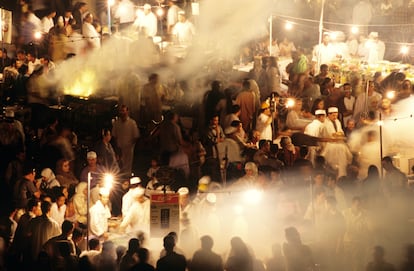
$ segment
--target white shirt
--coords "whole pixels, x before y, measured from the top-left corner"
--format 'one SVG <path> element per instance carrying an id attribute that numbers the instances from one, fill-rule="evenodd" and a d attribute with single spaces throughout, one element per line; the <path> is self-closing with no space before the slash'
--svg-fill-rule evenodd
<path id="1" fill-rule="evenodd" d="M 137 199 L 134 199 L 130 207 L 127 211 L 120 226 L 121 228 L 126 226 L 126 231 L 131 233 L 140 231 L 149 232 L 150 220 L 150 201 L 145 198 L 144 202 L 140 203 Z"/>
<path id="2" fill-rule="evenodd" d="M 108 206 L 104 206 L 101 201 L 102 200 L 98 200 L 90 209 L 90 232 L 94 235 L 98 237 L 102 235 L 108 231 L 108 220 L 111 216 L 111 214 Z"/>
<path id="3" fill-rule="evenodd" d="M 113 124 L 112 133 L 113 137 L 115 137 L 118 147 L 123 148 L 130 148 L 134 146 L 136 141 L 139 137 L 139 131 L 136 122 L 132 119 L 128 117 L 125 121 L 124 121 L 120 119 L 116 120 Z"/>
<path id="4" fill-rule="evenodd" d="M 187 20 L 184 22 L 177 22 L 174 27 L 173 31 L 173 35 L 175 35 L 179 44 L 182 45 L 191 45 L 193 36 L 195 33 L 195 29 L 193 24 Z"/>
<path id="5" fill-rule="evenodd" d="M 328 64 L 334 60 L 336 56 L 335 54 L 335 50 L 334 46 L 330 43 L 329 43 L 326 45 L 322 43 L 320 45 L 316 45 L 313 50 L 313 55 L 312 60 L 313 62 L 317 62 L 319 57 L 320 57 L 320 64 Z"/>
<path id="6" fill-rule="evenodd" d="M 133 194 L 135 189 L 138 189 L 136 188 L 130 188 L 124 195 L 122 198 L 122 211 L 121 209 L 122 214 L 124 217 L 126 216 L 129 209 L 130 209 L 133 202 Z"/>
<path id="7" fill-rule="evenodd" d="M 358 51 L 359 44 L 357 40 L 356 39 L 352 39 L 347 42 L 348 50 L 349 54 L 353 55 L 357 55 Z"/>
<path id="8" fill-rule="evenodd" d="M 43 17 L 41 21 L 42 27 L 42 32 L 47 33 L 49 32 L 52 27 L 54 27 L 54 23 L 53 18 L 50 18 L 46 16 L 44 17 Z"/>
<path id="9" fill-rule="evenodd" d="M 157 18 L 154 14 L 154 13 L 151 12 L 147 14 L 143 14 L 138 17 L 135 23 L 139 27 L 144 29 L 147 31 L 145 31 L 147 36 L 152 37 L 156 36 L 157 32 Z"/>
<path id="10" fill-rule="evenodd" d="M 382 41 L 378 40 L 374 40 L 368 39 L 365 46 L 367 47 L 367 55 L 365 56 L 366 60 L 369 64 L 377 64 L 378 62 L 383 60 L 385 52 L 385 45 Z"/>
<path id="11" fill-rule="evenodd" d="M 27 19 L 28 21 L 28 22 L 32 23 L 35 27 L 35 31 L 40 31 L 42 28 L 42 23 L 40 19 L 33 13 L 30 13 Z"/>
<path id="12" fill-rule="evenodd" d="M 346 110 L 351 111 L 353 111 L 354 106 L 355 102 L 355 98 L 354 96 L 350 96 L 348 99 L 348 97 L 344 97 L 344 103 Z"/>
<path id="13" fill-rule="evenodd" d="M 343 99 L 345 107 L 346 110 L 349 111 L 353 112 L 354 108 L 355 101 L 355 97 L 354 96 L 350 96 L 350 98 L 344 97 Z M 348 120 L 352 118 L 352 115 L 350 115 L 345 117 L 344 118 L 344 124 L 346 124 Z"/>
<path id="14" fill-rule="evenodd" d="M 325 125 L 325 130 L 326 134 L 323 136 L 327 137 L 332 138 L 334 133 L 341 132 L 339 133 L 344 133 L 342 126 L 339 120 L 337 119 L 334 120 L 335 124 L 335 125 L 332 123 L 334 122 L 327 118 L 326 119 L 324 123 Z M 335 126 L 336 124 L 336 128 Z"/>
<path id="15" fill-rule="evenodd" d="M 66 204 L 62 205 L 59 209 L 56 203 L 54 201 L 51 206 L 51 211 L 50 215 L 52 219 L 53 219 L 61 226 L 65 219 L 65 215 L 66 209 L 67 208 Z"/>
<path id="16" fill-rule="evenodd" d="M 272 128 L 271 124 L 267 124 L 268 121 L 271 116 L 269 116 L 263 113 L 261 113 L 258 117 L 257 119 L 256 128 L 260 133 L 260 139 L 272 140 Z"/>
<path id="17" fill-rule="evenodd" d="M 85 37 L 87 42 L 92 48 L 97 49 L 95 48 L 100 48 L 100 35 L 96 30 L 94 26 L 90 23 L 86 22 L 84 22 L 82 26 L 82 33 L 84 37 Z"/>
<path id="18" fill-rule="evenodd" d="M 41 65 L 41 61 L 40 60 L 36 58 L 34 61 L 35 62 L 29 61 L 28 64 L 28 74 L 32 74 L 36 66 Z"/>
<path id="19" fill-rule="evenodd" d="M 310 124 L 305 127 L 304 134 L 305 134 L 316 137 L 323 137 L 324 133 L 324 123 L 320 122 L 317 118 L 310 123 Z M 325 121 L 326 123 L 326 120 Z"/>

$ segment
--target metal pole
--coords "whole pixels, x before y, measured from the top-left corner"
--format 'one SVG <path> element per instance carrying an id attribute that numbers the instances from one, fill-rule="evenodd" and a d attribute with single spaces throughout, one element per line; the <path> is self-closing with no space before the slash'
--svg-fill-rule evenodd
<path id="1" fill-rule="evenodd" d="M 91 188 L 90 190 L 91 178 L 91 172 L 88 172 L 87 179 L 87 226 L 86 245 L 86 249 L 89 250 L 89 238 L 90 220 L 90 211 L 89 213 L 90 207 L 90 194 Z"/>
<path id="2" fill-rule="evenodd" d="M 381 164 L 380 169 L 381 177 L 383 177 L 383 167 L 382 163 L 383 153 L 383 137 L 382 124 L 383 126 L 382 119 L 382 114 L 383 113 L 379 112 L 379 126 L 380 142 L 380 156 Z"/>
<path id="3" fill-rule="evenodd" d="M 311 176 L 310 181 L 310 188 L 311 198 L 312 214 L 312 219 L 313 225 L 315 228 L 316 221 L 314 202 L 314 197 L 313 184 L 313 180 Z"/>
<path id="4" fill-rule="evenodd" d="M 318 51 L 317 62 L 316 73 L 319 73 L 319 68 L 322 63 L 321 62 L 321 48 L 323 33 L 323 24 L 324 12 L 324 8 L 325 0 L 322 0 L 321 6 L 321 10 L 319 26 L 319 38 Z"/>
<path id="5" fill-rule="evenodd" d="M 369 85 L 370 81 L 368 79 L 366 83 L 367 84 L 366 87 L 366 92 L 365 107 L 365 112 L 369 113 L 368 112 L 368 97 L 369 93 L 368 95 L 369 89 Z"/>
<path id="6" fill-rule="evenodd" d="M 273 36 L 272 29 L 273 15 L 270 15 L 269 22 L 269 56 L 272 56 L 272 40 Z"/>
<path id="7" fill-rule="evenodd" d="M 111 36 L 111 0 L 107 0 L 107 11 L 108 23 L 107 21 L 108 25 L 108 32 Z"/>

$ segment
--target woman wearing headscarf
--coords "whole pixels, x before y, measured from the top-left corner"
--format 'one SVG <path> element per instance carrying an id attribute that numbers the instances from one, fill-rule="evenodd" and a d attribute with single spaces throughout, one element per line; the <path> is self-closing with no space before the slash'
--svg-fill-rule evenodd
<path id="1" fill-rule="evenodd" d="M 73 204 L 75 212 L 76 219 L 78 223 L 86 225 L 87 223 L 87 217 L 88 213 L 87 206 L 87 183 L 85 182 L 80 182 L 76 187 L 75 194 L 72 199 Z"/>
<path id="2" fill-rule="evenodd" d="M 60 185 L 59 181 L 56 179 L 55 175 L 51 169 L 50 168 L 46 168 L 42 170 L 41 175 L 42 179 L 41 188 L 43 191 L 46 190 L 51 189 L 54 187 L 59 187 Z"/>

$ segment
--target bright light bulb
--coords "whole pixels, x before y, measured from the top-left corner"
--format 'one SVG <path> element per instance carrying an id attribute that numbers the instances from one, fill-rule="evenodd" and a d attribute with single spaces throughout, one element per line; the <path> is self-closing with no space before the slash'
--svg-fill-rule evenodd
<path id="1" fill-rule="evenodd" d="M 386 98 L 390 99 L 390 100 L 394 99 L 396 95 L 395 91 L 388 91 L 386 94 Z"/>
<path id="2" fill-rule="evenodd" d="M 164 15 L 164 10 L 162 8 L 158 8 L 156 11 L 157 16 L 161 17 L 162 16 Z"/>
<path id="3" fill-rule="evenodd" d="M 41 39 L 42 35 L 42 33 L 38 31 L 37 30 L 34 34 L 34 38 L 37 40 Z"/>
<path id="4" fill-rule="evenodd" d="M 400 50 L 401 54 L 405 55 L 408 54 L 409 50 L 409 47 L 405 45 L 403 46 L 402 46 Z"/>
<path id="5" fill-rule="evenodd" d="M 290 22 L 286 22 L 285 27 L 286 30 L 291 30 L 293 28 L 293 24 Z"/>
<path id="6" fill-rule="evenodd" d="M 287 98 L 286 104 L 286 108 L 290 108 L 294 106 L 295 104 L 295 100 L 290 98 L 288 100 Z"/>
<path id="7" fill-rule="evenodd" d="M 351 33 L 353 34 L 357 34 L 359 32 L 359 28 L 356 26 L 352 26 L 351 29 Z"/>
<path id="8" fill-rule="evenodd" d="M 112 184 L 114 180 L 114 176 L 111 174 L 105 174 L 104 177 L 103 182 L 103 186 L 108 189 L 111 189 L 112 188 Z"/>
<path id="9" fill-rule="evenodd" d="M 120 4 L 117 11 L 118 11 L 118 12 L 121 17 L 127 13 L 127 6 L 126 8 L 125 4 Z"/>

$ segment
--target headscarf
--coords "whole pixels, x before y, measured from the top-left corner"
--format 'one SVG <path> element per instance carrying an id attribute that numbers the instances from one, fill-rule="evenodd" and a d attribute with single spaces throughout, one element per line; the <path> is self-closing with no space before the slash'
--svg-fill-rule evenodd
<path id="1" fill-rule="evenodd" d="M 55 179 L 55 175 L 51 169 L 50 168 L 46 168 L 42 170 L 41 175 L 41 176 L 46 178 L 46 180 L 48 183 L 54 179 Z"/>

